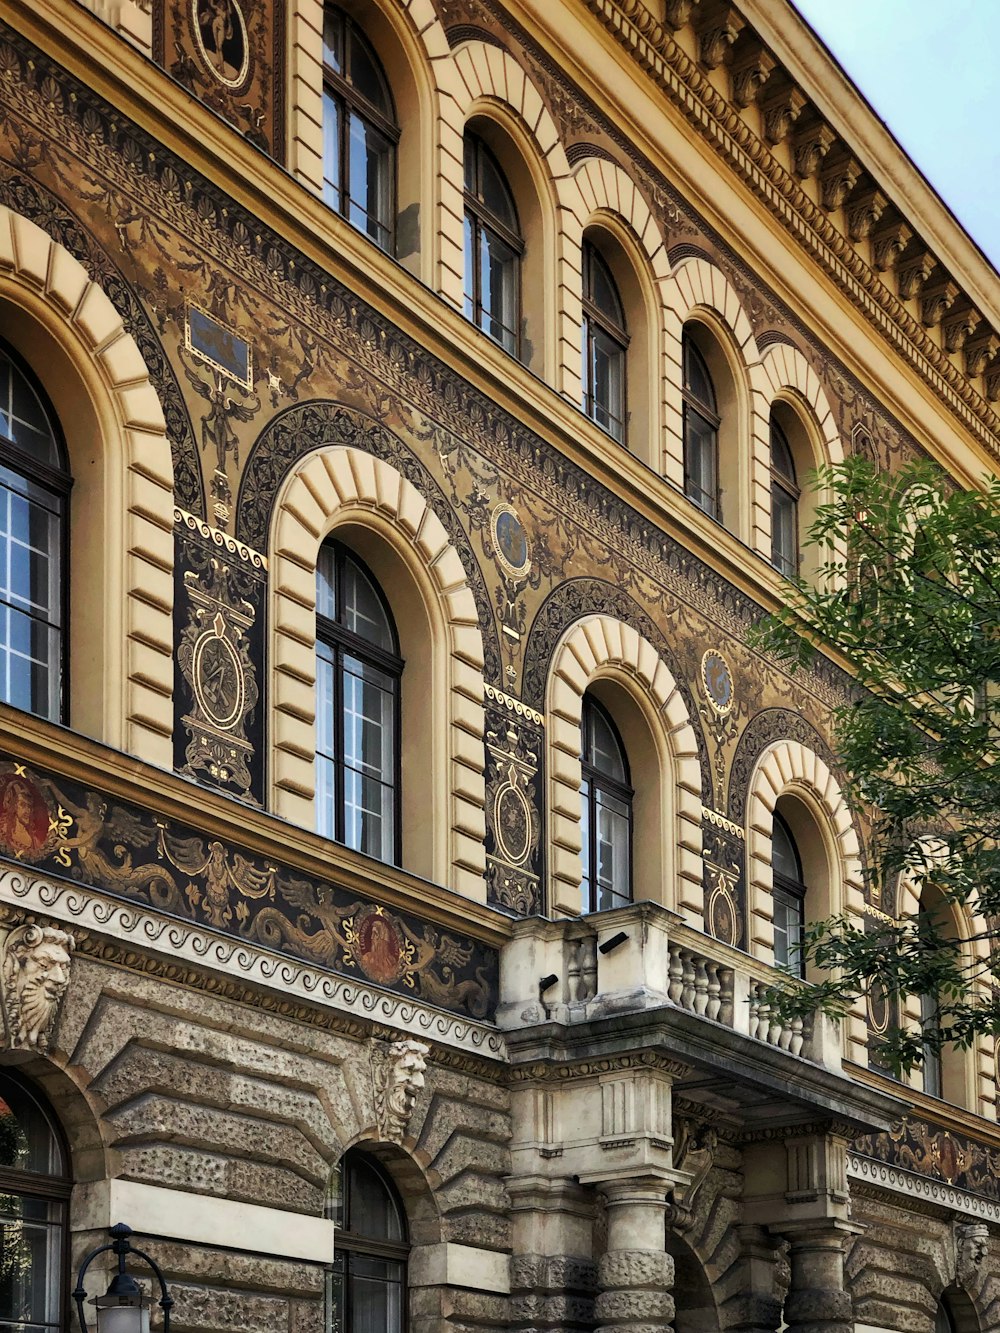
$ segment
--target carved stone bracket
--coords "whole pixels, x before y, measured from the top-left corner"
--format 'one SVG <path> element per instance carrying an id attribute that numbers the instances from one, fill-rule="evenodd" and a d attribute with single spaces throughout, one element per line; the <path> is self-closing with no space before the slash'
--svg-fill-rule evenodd
<path id="1" fill-rule="evenodd" d="M 858 242 L 869 239 L 889 203 L 887 196 L 873 186 L 858 191 L 850 201 L 847 208 L 848 233 L 853 241 Z"/>
<path id="2" fill-rule="evenodd" d="M 7 1048 L 44 1052 L 48 1049 L 58 1014 L 70 980 L 71 956 L 76 942 L 67 931 L 30 922 L 10 930 L 2 946 L 2 994 Z"/>
<path id="3" fill-rule="evenodd" d="M 947 351 L 951 354 L 957 353 L 964 348 L 982 321 L 982 314 L 972 306 L 967 306 L 954 313 L 948 315 L 943 321 L 944 344 Z"/>
<path id="4" fill-rule="evenodd" d="M 949 277 L 930 286 L 925 286 L 921 296 L 921 318 L 925 326 L 933 327 L 940 323 L 951 308 L 960 293 L 960 288 Z"/>
<path id="5" fill-rule="evenodd" d="M 723 63 L 747 22 L 733 4 L 725 3 L 704 4 L 704 0 L 698 12 L 699 40 L 699 58 L 702 64 L 713 70 Z"/>
<path id="6" fill-rule="evenodd" d="M 837 137 L 834 131 L 822 121 L 813 120 L 797 131 L 794 140 L 794 160 L 796 173 L 804 179 L 815 175 L 835 142 Z"/>
<path id="7" fill-rule="evenodd" d="M 664 11 L 664 23 L 675 31 L 685 26 L 698 6 L 700 0 L 665 0 Z"/>
<path id="8" fill-rule="evenodd" d="M 881 223 L 872 236 L 872 261 L 876 270 L 880 273 L 892 268 L 906 249 L 915 234 L 907 222 L 897 215 L 889 220 Z"/>
<path id="9" fill-rule="evenodd" d="M 914 257 L 900 262 L 897 268 L 897 281 L 900 300 L 911 300 L 918 296 L 936 265 L 936 258 L 925 250 L 920 250 Z"/>
<path id="10" fill-rule="evenodd" d="M 776 76 L 772 75 L 768 82 L 767 95 L 761 104 L 765 139 L 772 144 L 778 144 L 786 139 L 808 102 L 806 95 L 795 84 L 787 83 L 772 92 Z"/>
<path id="11" fill-rule="evenodd" d="M 966 371 L 968 375 L 974 378 L 984 373 L 989 363 L 1000 348 L 1000 335 L 991 330 L 969 338 L 965 348 Z"/>
<path id="12" fill-rule="evenodd" d="M 820 172 L 822 207 L 829 211 L 833 211 L 843 205 L 860 178 L 863 171 L 861 164 L 847 153 L 839 153 L 834 159 L 827 155 Z"/>
<path id="13" fill-rule="evenodd" d="M 410 1038 L 388 1043 L 375 1039 L 370 1042 L 369 1052 L 377 1130 L 381 1141 L 400 1143 L 405 1135 L 417 1096 L 424 1086 L 424 1073 L 430 1048 L 427 1044 Z"/>
<path id="14" fill-rule="evenodd" d="M 989 1228 L 984 1222 L 957 1223 L 954 1228 L 956 1260 L 955 1279 L 957 1284 L 969 1291 L 975 1290 L 986 1275 L 989 1256 Z"/>
<path id="15" fill-rule="evenodd" d="M 733 100 L 739 107 L 746 108 L 755 101 L 768 80 L 777 63 L 773 55 L 764 47 L 758 43 L 752 41 L 734 61 L 732 71 Z"/>

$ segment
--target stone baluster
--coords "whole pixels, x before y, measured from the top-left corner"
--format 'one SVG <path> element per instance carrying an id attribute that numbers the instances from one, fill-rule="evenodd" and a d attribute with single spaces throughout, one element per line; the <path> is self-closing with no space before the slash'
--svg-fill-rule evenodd
<path id="1" fill-rule="evenodd" d="M 707 1017 L 712 1020 L 718 1020 L 722 1004 L 721 997 L 722 987 L 719 964 L 709 961 L 706 966 L 707 974 L 707 1004 L 705 1012 Z"/>
<path id="2" fill-rule="evenodd" d="M 681 957 L 681 948 L 672 942 L 669 946 L 668 977 L 668 996 L 672 1003 L 676 1004 L 680 1002 L 683 990 L 683 965 Z"/>
<path id="3" fill-rule="evenodd" d="M 653 1178 L 634 1181 L 618 1181 L 602 1185 L 608 1216 L 608 1246 L 598 1265 L 598 1294 L 595 1304 L 598 1333 L 645 1333 L 654 1328 L 660 1333 L 669 1333 L 674 1310 L 672 1291 L 674 1271 L 673 1259 L 664 1250 L 665 1236 L 666 1182 Z"/>
<path id="4" fill-rule="evenodd" d="M 706 959 L 697 956 L 694 961 L 694 996 L 692 1004 L 693 1011 L 699 1015 L 705 1015 L 707 1011 L 709 986 Z"/>
<path id="5" fill-rule="evenodd" d="M 597 992 L 598 965 L 597 960 L 597 935 L 588 935 L 581 942 L 580 948 L 581 954 L 581 998 L 585 1000 L 593 999 Z"/>

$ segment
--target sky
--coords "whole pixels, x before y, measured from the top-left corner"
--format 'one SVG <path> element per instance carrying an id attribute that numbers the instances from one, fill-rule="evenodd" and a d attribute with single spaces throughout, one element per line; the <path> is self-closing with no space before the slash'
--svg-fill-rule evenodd
<path id="1" fill-rule="evenodd" d="M 1000 0 L 833 0 L 793 0 L 925 177 L 996 268 L 1000 270 L 1000 67 L 994 33 L 1000 16 Z"/>

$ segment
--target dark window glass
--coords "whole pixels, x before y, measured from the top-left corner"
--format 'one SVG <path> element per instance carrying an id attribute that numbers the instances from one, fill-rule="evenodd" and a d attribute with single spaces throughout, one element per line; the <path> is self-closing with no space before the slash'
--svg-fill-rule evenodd
<path id="1" fill-rule="evenodd" d="M 805 899 L 806 891 L 798 851 L 789 828 L 779 814 L 775 813 L 773 820 L 772 843 L 774 952 L 776 965 L 786 968 L 798 976 L 805 976 L 805 962 L 801 949 L 805 918 Z"/>
<path id="2" fill-rule="evenodd" d="M 339 8 L 326 7 L 324 21 L 324 199 L 385 251 L 392 252 L 396 153 L 399 132 L 389 87 L 380 63 L 363 33 Z"/>
<path id="3" fill-rule="evenodd" d="M 29 372 L 0 343 L 0 700 L 51 720 L 61 720 L 63 707 L 66 521 L 70 483 L 54 417 Z"/>
<path id="4" fill-rule="evenodd" d="M 583 249 L 583 404 L 586 414 L 617 440 L 623 442 L 625 437 L 626 354 L 628 341 L 623 308 L 615 282 L 605 261 L 593 245 L 585 243 Z"/>
<path id="5" fill-rule="evenodd" d="M 328 1282 L 327 1333 L 403 1333 L 406 1295 L 406 1263 L 409 1250 L 404 1212 L 399 1197 L 379 1164 L 354 1149 L 346 1154 L 332 1175 L 327 1213 L 335 1222 L 334 1257 Z"/>
<path id="6" fill-rule="evenodd" d="M 685 472 L 685 493 L 710 517 L 719 521 L 721 514 L 718 473 L 718 434 L 720 419 L 717 411 L 715 390 L 705 360 L 689 334 L 684 332 L 682 342 L 684 466 Z"/>
<path id="7" fill-rule="evenodd" d="M 64 1149 L 51 1117 L 31 1091 L 17 1079 L 5 1072 L 0 1073 L 0 1333 L 31 1333 L 62 1329 L 65 1274 L 66 1211 L 70 1190 Z"/>
<path id="8" fill-rule="evenodd" d="M 929 1095 L 939 1098 L 943 1097 L 942 1061 L 940 1050 L 926 1041 L 923 1046 L 922 1074 L 924 1091 Z M 940 1024 L 939 997 L 935 994 L 924 994 L 919 997 L 921 1029 L 926 1031 L 936 1029 Z M 921 932 L 932 937 L 939 932 L 930 909 L 921 901 L 918 910 L 918 927 Z"/>
<path id="9" fill-rule="evenodd" d="M 796 577 L 799 571 L 798 507 L 799 491 L 793 457 L 785 432 L 772 413 L 770 424 L 772 531 L 772 563 L 787 579 Z"/>
<path id="10" fill-rule="evenodd" d="M 584 912 L 607 910 L 631 902 L 632 789 L 624 749 L 613 722 L 601 706 L 589 695 L 584 695 L 581 723 L 582 736 L 581 771 L 582 900 Z"/>
<path id="11" fill-rule="evenodd" d="M 520 265 L 523 246 L 512 196 L 500 166 L 484 143 L 476 135 L 466 134 L 464 152 L 465 206 L 465 281 L 464 308 L 466 316 L 508 351 L 517 356 L 519 343 Z"/>
<path id="12" fill-rule="evenodd" d="M 321 549 L 317 572 L 316 828 L 322 834 L 383 861 L 395 864 L 399 851 L 399 698 L 402 667 L 394 623 L 378 584 L 360 561 L 341 544 L 330 540 Z"/>

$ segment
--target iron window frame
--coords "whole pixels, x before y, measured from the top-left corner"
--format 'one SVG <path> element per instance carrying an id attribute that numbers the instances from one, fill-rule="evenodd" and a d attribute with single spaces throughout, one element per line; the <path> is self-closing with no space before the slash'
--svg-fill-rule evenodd
<path id="1" fill-rule="evenodd" d="M 584 390 L 584 411 L 588 418 L 619 444 L 627 447 L 629 413 L 628 406 L 628 348 L 631 340 L 624 321 L 624 304 L 609 265 L 593 242 L 585 240 L 582 247 L 582 278 L 583 349 L 588 371 L 588 386 Z M 617 435 L 598 420 L 594 407 L 596 400 L 589 371 L 592 360 L 593 328 L 594 324 L 609 338 L 616 343 L 621 357 L 622 381 L 621 435 Z M 622 311 L 623 321 L 619 328 L 593 301 L 592 265 L 595 257 L 605 268 Z M 611 416 L 610 410 L 605 415 Z"/>
<path id="2" fill-rule="evenodd" d="M 525 250 L 525 242 L 520 232 L 513 231 L 484 204 L 474 191 L 463 185 L 464 215 L 472 223 L 472 316 L 470 322 L 493 342 L 521 362 L 522 341 L 521 334 L 522 304 L 522 263 Z M 482 325 L 482 270 L 479 256 L 483 230 L 494 233 L 516 256 L 516 269 L 513 295 L 514 309 L 513 332 L 513 348 L 507 348 Z M 491 158 L 510 198 L 511 207 L 516 223 L 520 226 L 515 200 L 506 173 L 493 152 L 480 136 L 467 130 L 463 145 L 463 156 L 472 148 L 475 154 L 474 183 L 478 189 L 480 178 L 480 154 L 486 154 Z M 463 159 L 463 182 L 465 175 L 465 163 Z"/>
<path id="3" fill-rule="evenodd" d="M 715 386 L 705 358 L 688 331 L 684 330 L 682 334 L 682 417 L 684 484 L 685 494 L 700 511 L 717 523 L 722 524 L 722 499 L 719 434 L 721 427 L 721 417 L 716 406 L 705 402 L 694 393 L 689 384 L 687 358 L 692 353 L 701 361 L 707 381 L 715 392 Z M 713 509 L 706 508 L 694 495 L 690 461 L 693 448 L 690 438 L 689 421 L 691 413 L 697 416 L 710 427 L 712 434 L 712 451 L 714 480 Z"/>

